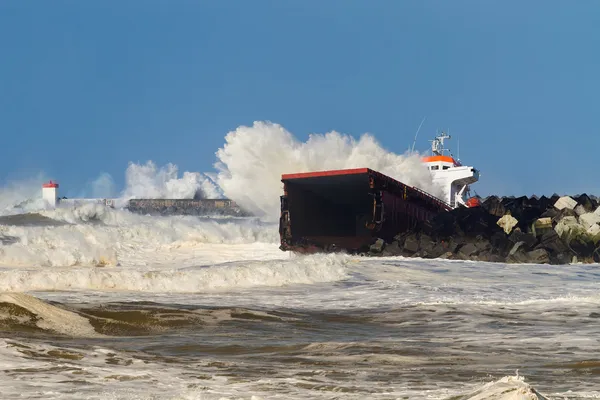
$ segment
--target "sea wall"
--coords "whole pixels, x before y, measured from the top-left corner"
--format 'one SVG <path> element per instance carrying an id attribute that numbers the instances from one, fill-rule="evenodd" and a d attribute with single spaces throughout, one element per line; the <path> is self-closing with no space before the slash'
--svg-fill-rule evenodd
<path id="1" fill-rule="evenodd" d="M 227 199 L 200 199 L 196 200 L 192 199 L 130 199 L 126 207 L 130 211 L 136 213 L 154 215 L 186 215 L 209 216 L 217 215 L 228 216 L 250 216 L 250 214 L 237 205 L 234 201 Z"/>
<path id="2" fill-rule="evenodd" d="M 411 257 L 437 258 L 514 263 L 539 263 L 564 264 L 576 262 L 600 262 L 600 209 L 596 198 L 585 194 L 577 196 L 525 197 L 489 197 L 483 200 L 480 207 L 468 208 L 461 207 L 446 213 L 439 214 L 431 221 L 411 231 L 398 234 L 390 244 L 380 239 L 372 245 L 369 254 L 388 256 L 400 255 Z"/>
<path id="3" fill-rule="evenodd" d="M 100 204 L 109 207 L 114 207 L 115 203 L 115 199 L 103 198 L 77 198 L 71 199 L 65 197 L 57 199 L 58 204 L 65 207 L 80 207 L 86 204 Z"/>

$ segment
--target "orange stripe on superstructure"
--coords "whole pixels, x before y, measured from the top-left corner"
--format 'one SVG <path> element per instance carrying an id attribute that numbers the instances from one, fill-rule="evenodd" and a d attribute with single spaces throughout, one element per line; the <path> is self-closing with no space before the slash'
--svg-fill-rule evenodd
<path id="1" fill-rule="evenodd" d="M 450 156 L 443 156 L 439 155 L 437 156 L 427 156 L 422 158 L 423 162 L 446 162 L 454 164 L 455 166 L 459 166 L 462 165 Z"/>

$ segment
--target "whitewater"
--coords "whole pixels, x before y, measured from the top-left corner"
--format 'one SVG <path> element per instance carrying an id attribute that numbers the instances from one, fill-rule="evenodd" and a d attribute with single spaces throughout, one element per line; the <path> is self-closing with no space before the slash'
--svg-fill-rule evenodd
<path id="1" fill-rule="evenodd" d="M 600 292 L 598 264 L 526 265 L 386 257 L 373 258 L 338 254 L 297 255 L 280 251 L 277 220 L 282 173 L 338 168 L 369 167 L 431 192 L 438 190 L 415 154 L 397 154 L 384 150 L 370 134 L 356 139 L 336 132 L 312 135 L 303 143 L 280 125 L 258 121 L 228 133 L 223 146 L 216 151 L 215 172 L 178 172 L 176 165 L 130 164 L 126 169 L 124 190 L 117 191 L 111 176 L 101 174 L 85 195 L 125 200 L 136 197 L 231 198 L 256 215 L 248 218 L 139 215 L 97 204 L 49 209 L 40 200 L 39 185 L 46 176 L 0 188 L 0 397 L 39 399 L 438 399 L 453 400 L 600 399 Z"/>

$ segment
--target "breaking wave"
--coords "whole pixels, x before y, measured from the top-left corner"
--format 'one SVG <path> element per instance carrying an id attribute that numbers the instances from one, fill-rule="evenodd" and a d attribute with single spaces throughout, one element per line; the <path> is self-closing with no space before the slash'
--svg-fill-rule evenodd
<path id="1" fill-rule="evenodd" d="M 222 198 L 223 194 L 219 187 L 216 185 L 208 175 L 197 172 L 184 172 L 181 178 L 178 175 L 178 167 L 170 163 L 163 167 L 159 168 L 151 161 L 146 162 L 148 163 L 142 165 L 130 163 L 126 171 L 125 177 L 126 188 L 119 197 L 123 199 L 140 198 L 168 198 L 181 199 L 204 198 Z"/>
<path id="2" fill-rule="evenodd" d="M 216 153 L 215 173 L 184 172 L 180 174 L 176 165 L 170 164 L 160 167 L 151 161 L 144 164 L 130 163 L 125 172 L 125 188 L 117 194 L 112 176 L 103 173 L 82 191 L 82 195 L 118 198 L 116 210 L 92 203 L 77 205 L 69 204 L 50 210 L 41 199 L 42 176 L 0 190 L 0 215 L 12 214 L 17 217 L 11 220 L 0 220 L 0 265 L 74 266 L 79 265 L 116 265 L 142 249 L 153 249 L 185 243 L 277 243 L 278 233 L 275 224 L 279 214 L 279 198 L 282 192 L 281 175 L 285 173 L 361 167 L 372 168 L 402 181 L 436 194 L 438 190 L 417 154 L 398 155 L 386 150 L 368 133 L 358 139 L 336 132 L 311 135 L 306 142 L 300 141 L 280 125 L 268 122 L 256 122 L 251 126 L 241 126 L 226 135 L 224 145 Z M 120 209 L 132 198 L 218 198 L 230 198 L 261 219 L 262 223 L 255 220 L 203 220 L 193 217 L 164 217 L 152 218 L 133 214 Z M 29 221 L 27 226 L 14 221 L 25 219 Z M 46 218 L 36 224 L 35 219 Z M 22 217 L 27 212 L 28 218 Z"/>
<path id="3" fill-rule="evenodd" d="M 266 286 L 277 287 L 292 284 L 307 284 L 336 281 L 347 277 L 347 258 L 339 255 L 315 255 L 282 260 L 241 261 L 207 266 L 199 266 L 179 269 L 147 270 L 139 268 L 81 268 L 18 270 L 0 271 L 0 291 L 12 292 L 70 290 L 123 291 L 154 293 L 193 293 L 214 292 Z"/>
<path id="4" fill-rule="evenodd" d="M 0 265 L 21 266 L 37 265 L 42 266 L 113 265 L 124 262 L 136 264 L 152 262 L 161 258 L 168 258 L 172 248 L 179 246 L 195 247 L 211 244 L 239 244 L 266 243 L 273 245 L 277 242 L 278 234 L 276 227 L 253 219 L 214 219 L 185 216 L 151 217 L 131 213 L 97 204 L 89 203 L 72 209 L 62 208 L 40 211 L 38 225 L 28 217 L 27 224 L 0 225 L 0 239 L 3 239 L 0 248 Z M 53 225 L 47 221 L 55 221 Z"/>
<path id="5" fill-rule="evenodd" d="M 386 150 L 370 134 L 365 134 L 357 140 L 350 136 L 335 132 L 310 135 L 309 139 L 303 143 L 280 125 L 268 122 L 256 122 L 251 126 L 242 126 L 227 134 L 225 138 L 226 144 L 217 151 L 218 162 L 214 166 L 219 171 L 217 183 L 227 198 L 233 199 L 246 209 L 258 215 L 271 219 L 277 219 L 279 212 L 279 197 L 282 192 L 281 175 L 287 173 L 365 167 L 376 170 L 410 185 L 418 187 L 438 196 L 442 195 L 440 188 L 434 184 L 428 171 L 424 168 L 418 154 L 399 155 Z"/>
<path id="6" fill-rule="evenodd" d="M 186 171 L 180 176 L 178 167 L 171 163 L 160 167 L 150 160 L 144 164 L 129 163 L 125 173 L 124 190 L 117 192 L 112 176 L 104 173 L 87 185 L 79 197 L 116 198 L 122 207 L 130 198 L 229 198 L 239 203 L 242 207 L 258 216 L 275 221 L 279 212 L 279 198 L 282 190 L 281 175 L 285 173 L 365 167 L 377 170 L 409 185 L 415 186 L 441 197 L 443 190 L 434 183 L 428 171 L 422 167 L 419 153 L 399 155 L 384 149 L 371 134 L 364 134 L 358 139 L 334 131 L 323 134 L 312 134 L 306 142 L 301 141 L 279 124 L 268 122 L 254 122 L 253 126 L 241 126 L 226 135 L 224 146 L 216 151 L 215 172 L 200 173 Z M 41 178 L 0 190 L 0 213 L 16 213 L 44 209 L 41 199 Z"/>
<path id="7" fill-rule="evenodd" d="M 71 336 L 87 337 L 98 336 L 96 332 L 87 319 L 77 314 L 49 304 L 32 296 L 21 293 L 0 293 L 0 321 L 5 325 L 11 326 L 16 329 L 20 329 L 27 328 L 37 330 L 48 330 Z"/>

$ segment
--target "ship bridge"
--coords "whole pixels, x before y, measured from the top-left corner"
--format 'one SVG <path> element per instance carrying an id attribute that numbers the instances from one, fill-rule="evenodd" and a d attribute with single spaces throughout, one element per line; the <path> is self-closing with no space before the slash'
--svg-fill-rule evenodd
<path id="1" fill-rule="evenodd" d="M 432 140 L 431 151 L 431 155 L 423 157 L 422 161 L 431 174 L 434 182 L 443 188 L 445 195 L 444 199 L 451 207 L 455 208 L 461 205 L 469 207 L 474 203 L 470 199 L 470 189 L 469 185 L 479 181 L 479 171 L 473 167 L 469 166 L 464 166 L 460 161 L 449 154 L 449 150 L 444 148 L 444 140 L 452 137 L 442 132 L 442 134 L 437 136 Z"/>

